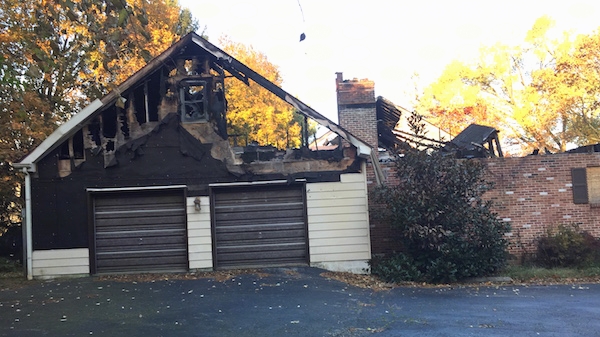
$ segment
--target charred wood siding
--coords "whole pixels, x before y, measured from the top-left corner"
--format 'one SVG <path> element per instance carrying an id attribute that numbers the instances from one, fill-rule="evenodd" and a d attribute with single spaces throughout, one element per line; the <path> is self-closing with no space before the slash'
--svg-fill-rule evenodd
<path id="1" fill-rule="evenodd" d="M 59 178 L 57 163 L 58 149 L 39 162 L 37 177 L 32 178 L 32 192 L 33 246 L 34 250 L 84 248 L 88 248 L 93 243 L 89 239 L 88 214 L 86 188 L 114 188 L 128 186 L 159 186 L 182 185 L 188 186 L 188 193 L 195 195 L 208 195 L 208 185 L 216 181 L 230 181 L 236 178 L 229 173 L 224 162 L 214 159 L 210 154 L 211 144 L 203 144 L 193 139 L 184 129 L 179 126 L 177 118 L 171 118 L 143 139 L 136 139 L 116 151 L 115 156 L 118 165 L 105 169 L 103 156 L 94 154 L 86 150 L 86 162 L 73 170 L 68 177 Z"/>
<path id="2" fill-rule="evenodd" d="M 129 192 L 117 194 L 99 194 L 94 197 L 95 269 L 96 273 L 133 272 L 166 271 L 186 271 L 188 266 L 187 259 L 186 213 L 183 190 L 173 191 L 151 191 Z"/>
<path id="3" fill-rule="evenodd" d="M 214 259 L 216 268 L 224 268 L 294 264 L 308 264 L 308 255 L 305 198 L 303 185 L 286 185 L 284 186 L 254 186 L 213 189 L 215 254 Z"/>

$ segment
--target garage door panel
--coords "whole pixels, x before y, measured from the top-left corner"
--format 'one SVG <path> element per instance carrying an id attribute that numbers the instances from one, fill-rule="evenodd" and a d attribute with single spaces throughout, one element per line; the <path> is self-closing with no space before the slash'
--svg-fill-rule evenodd
<path id="1" fill-rule="evenodd" d="M 298 200 L 297 198 L 302 196 L 302 191 L 297 189 L 289 189 L 288 186 L 275 187 L 275 186 L 265 187 L 267 188 L 257 187 L 236 187 L 237 190 L 221 190 L 218 195 L 215 195 L 215 201 L 218 203 L 224 202 L 241 203 L 254 203 L 263 200 L 269 201 Z"/>
<path id="2" fill-rule="evenodd" d="M 226 232 L 216 233 L 216 239 L 221 242 L 224 241 L 249 240 L 256 239 L 262 239 L 266 240 L 270 239 L 289 238 L 301 238 L 305 236 L 305 232 L 302 228 L 298 230 L 275 230 L 255 232 L 233 232 L 235 233 Z"/>
<path id="3" fill-rule="evenodd" d="M 166 236 L 142 236 L 144 237 L 137 236 L 133 237 L 102 236 L 98 236 L 96 240 L 97 244 L 101 248 L 96 251 L 100 252 L 103 250 L 119 247 L 121 249 L 125 249 L 129 247 L 133 249 L 137 247 L 143 246 L 147 249 L 155 246 L 160 248 L 161 247 L 171 245 L 178 245 L 178 247 L 185 243 L 185 237 L 181 233 L 177 233 L 177 235 Z M 137 246 L 130 243 L 137 240 L 139 242 Z"/>
<path id="4" fill-rule="evenodd" d="M 137 226 L 141 228 L 144 227 L 150 229 L 154 227 L 167 227 L 165 228 L 173 227 L 180 228 L 181 223 L 185 222 L 185 215 L 176 215 L 178 216 L 166 217 L 138 217 L 140 218 L 133 217 L 111 218 L 112 219 L 100 218 L 96 218 L 96 227 L 100 230 L 119 228 L 123 228 L 123 223 L 134 228 Z"/>
<path id="5" fill-rule="evenodd" d="M 289 238 L 288 240 L 280 240 L 282 239 L 274 240 L 258 240 L 241 240 L 226 246 L 222 246 L 218 248 L 218 253 L 235 253 L 242 250 L 246 253 L 255 252 L 274 252 L 288 250 L 295 250 L 304 248 L 304 244 L 293 238 Z"/>
<path id="6" fill-rule="evenodd" d="M 255 252 L 246 254 L 242 253 L 225 254 L 220 261 L 220 267 L 227 268 L 249 267 L 253 266 L 257 267 L 262 266 L 274 266 L 290 264 L 305 264 L 305 262 L 298 260 L 297 256 L 301 254 L 305 249 L 297 249 L 299 250 L 294 250 L 274 252 Z"/>
<path id="7" fill-rule="evenodd" d="M 114 211 L 109 212 L 101 211 L 96 211 L 96 218 L 101 220 L 102 219 L 106 219 L 110 220 L 115 219 L 132 219 L 132 221 L 142 219 L 147 222 L 149 218 L 156 219 L 152 222 L 159 222 L 167 220 L 172 217 L 184 217 L 185 213 L 180 209 L 176 210 L 170 209 L 153 209 L 151 210 L 136 210 Z"/>
<path id="8" fill-rule="evenodd" d="M 181 202 L 181 191 L 161 191 L 157 194 L 156 191 L 139 191 L 135 192 L 126 192 L 118 194 L 116 199 L 115 194 L 99 195 L 95 201 L 96 205 L 100 207 L 108 207 L 113 206 L 122 208 L 123 207 L 133 207 L 140 206 L 144 208 L 149 204 L 171 205 L 174 208 L 178 208 Z"/>
<path id="9" fill-rule="evenodd" d="M 296 202 L 281 203 L 283 202 L 261 203 L 255 202 L 246 204 L 241 202 L 234 205 L 229 204 L 226 206 L 219 206 L 214 209 L 219 209 L 219 212 L 226 213 L 235 213 L 251 211 L 258 212 L 262 211 L 266 209 L 270 210 L 277 209 L 291 210 L 295 209 L 298 210 L 302 210 L 304 206 L 302 202 Z"/>
<path id="10" fill-rule="evenodd" d="M 168 271 L 173 270 L 174 267 L 185 268 L 186 264 L 182 264 L 178 256 L 164 256 L 160 258 L 155 258 L 144 256 L 145 257 L 121 258 L 112 258 L 98 261 L 98 267 L 108 272 L 115 273 L 117 272 L 122 273 L 137 271 L 137 269 L 145 269 L 153 271 Z M 140 268 L 131 269 L 131 265 L 135 264 Z"/>
<path id="11" fill-rule="evenodd" d="M 263 266 L 288 264 L 304 264 L 308 263 L 307 235 L 303 186 L 299 185 L 287 186 L 259 186 L 213 190 L 213 208 L 215 232 L 215 263 L 217 267 L 227 267 Z"/>
<path id="12" fill-rule="evenodd" d="M 236 222 L 238 223 L 250 219 L 254 222 L 267 223 L 280 221 L 282 219 L 302 219 L 304 215 L 304 210 L 300 209 L 296 210 L 271 210 L 265 209 L 267 210 L 252 212 L 254 211 L 231 213 L 222 213 L 220 212 L 215 214 L 215 219 L 225 225 L 229 222 Z"/>
<path id="13" fill-rule="evenodd" d="M 153 247 L 149 246 L 140 246 L 142 247 L 130 246 L 122 247 L 122 249 L 116 250 L 109 247 L 102 247 L 102 249 L 96 251 L 98 260 L 104 259 L 121 258 L 130 258 L 141 257 L 139 258 L 154 257 L 159 258 L 165 256 L 179 256 L 184 250 L 179 243 L 171 243 Z"/>
<path id="14" fill-rule="evenodd" d="M 185 201 L 183 190 L 170 191 L 158 190 L 150 191 L 101 194 L 94 196 L 95 264 L 97 273 L 171 271 L 183 271 L 187 269 L 187 247 Z"/>

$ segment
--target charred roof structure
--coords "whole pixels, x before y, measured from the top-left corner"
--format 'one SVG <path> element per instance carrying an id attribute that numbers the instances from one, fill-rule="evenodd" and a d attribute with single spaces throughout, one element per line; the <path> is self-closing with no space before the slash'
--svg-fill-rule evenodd
<path id="1" fill-rule="evenodd" d="M 421 149 L 436 149 L 445 144 L 450 135 L 423 119 L 415 113 L 397 105 L 383 97 L 379 96 L 377 100 L 377 111 L 379 140 L 380 146 L 387 149 L 395 149 L 399 147 L 408 146 Z"/>
<path id="2" fill-rule="evenodd" d="M 498 130 L 491 127 L 475 124 L 471 124 L 444 146 L 443 151 L 455 153 L 458 158 L 475 158 L 498 157 L 503 157 L 502 150 L 498 138 Z"/>

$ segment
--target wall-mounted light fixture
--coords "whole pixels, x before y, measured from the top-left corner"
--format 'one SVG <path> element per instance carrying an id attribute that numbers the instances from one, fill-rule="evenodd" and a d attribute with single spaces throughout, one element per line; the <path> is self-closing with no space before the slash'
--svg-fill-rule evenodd
<path id="1" fill-rule="evenodd" d="M 194 206 L 196 211 L 199 212 L 201 211 L 201 202 L 200 197 L 196 197 L 194 201 Z"/>

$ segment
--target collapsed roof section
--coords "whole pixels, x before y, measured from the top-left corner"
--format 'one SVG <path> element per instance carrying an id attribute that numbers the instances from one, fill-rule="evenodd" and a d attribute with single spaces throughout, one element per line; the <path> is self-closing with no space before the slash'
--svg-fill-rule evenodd
<path id="1" fill-rule="evenodd" d="M 356 148 L 357 154 L 364 158 L 370 157 L 372 151 L 369 145 L 302 102 L 195 33 L 190 33 L 184 37 L 129 78 L 102 99 L 97 99 L 62 125 L 39 146 L 15 166 L 27 169 L 32 172 L 36 172 L 36 163 L 49 153 L 60 147 L 65 147 L 65 154 L 70 154 L 72 159 L 74 150 L 73 140 L 83 129 L 90 139 L 86 139 L 86 149 L 104 151 L 106 166 L 111 164 L 111 152 L 128 140 L 144 135 L 151 131 L 170 113 L 180 110 L 182 125 L 189 131 L 208 131 L 198 129 L 202 127 L 196 124 L 184 124 L 189 122 L 210 120 L 213 124 L 204 127 L 214 129 L 210 139 L 199 139 L 206 142 L 227 142 L 227 132 L 224 125 L 226 106 L 223 97 L 223 80 L 227 73 L 247 84 L 252 80 L 291 105 L 301 114 L 334 132 Z M 212 156 L 226 161 L 225 154 L 215 154 L 214 145 Z"/>
<path id="2" fill-rule="evenodd" d="M 497 157 L 503 157 L 502 149 L 501 148 L 498 137 L 498 130 L 491 127 L 475 124 L 471 124 L 448 143 L 444 146 L 443 151 L 451 152 L 455 152 L 458 158 L 474 158 Z"/>
<path id="3" fill-rule="evenodd" d="M 376 106 L 378 126 L 379 142 L 380 146 L 387 149 L 394 149 L 398 146 L 407 145 L 416 148 L 440 149 L 445 152 L 452 152 L 459 158 L 504 157 L 498 138 L 498 130 L 487 126 L 472 124 L 453 138 L 446 132 L 423 120 L 419 120 L 413 112 L 396 105 L 392 102 L 380 96 L 377 99 Z M 411 121 L 419 125 L 420 131 L 416 133 L 410 125 Z"/>
<path id="4" fill-rule="evenodd" d="M 379 145 L 384 148 L 389 149 L 394 149 L 400 146 L 408 145 L 412 147 L 421 149 L 432 148 L 438 148 L 445 143 L 450 138 L 449 134 L 430 123 L 420 118 L 414 113 L 404 108 L 397 105 L 383 97 L 378 96 L 376 104 L 379 140 Z M 420 129 L 417 135 L 411 123 L 415 124 Z"/>

